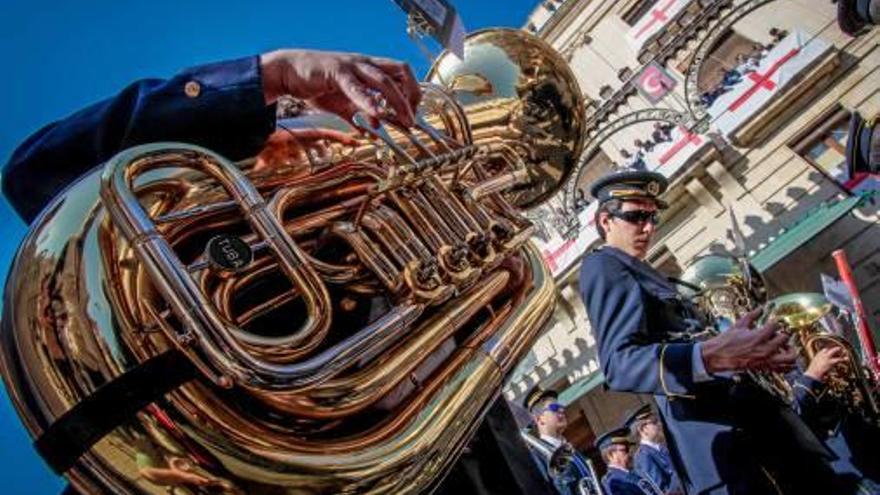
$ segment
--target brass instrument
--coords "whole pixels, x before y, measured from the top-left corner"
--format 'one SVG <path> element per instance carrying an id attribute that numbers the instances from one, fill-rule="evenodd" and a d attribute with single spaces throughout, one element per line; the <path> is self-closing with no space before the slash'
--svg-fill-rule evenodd
<path id="1" fill-rule="evenodd" d="M 555 479 L 561 476 L 565 476 L 571 469 L 571 465 L 574 461 L 576 453 L 573 446 L 566 442 L 556 449 L 550 457 L 548 469 L 551 478 Z M 570 487 L 578 495 L 604 495 L 601 483 L 598 477 L 591 459 L 584 457 L 584 459 L 589 475 L 579 479 Z"/>
<path id="2" fill-rule="evenodd" d="M 329 144 L 329 160 L 294 159 L 288 167 L 254 171 L 252 159 L 236 165 L 210 151 L 187 144 L 163 143 L 140 146 L 118 154 L 100 171 L 84 176 L 43 212 L 21 245 L 7 282 L 0 362 L 8 392 L 32 437 L 40 437 L 60 417 L 108 383 L 150 359 L 174 350 L 190 361 L 201 377 L 176 388 L 98 441 L 65 474 L 80 493 L 156 493 L 177 492 L 326 494 L 419 492 L 433 490 L 464 447 L 513 366 L 531 346 L 556 303 L 553 279 L 530 241 L 532 227 L 521 211 L 550 197 L 567 178 L 582 148 L 583 104 L 577 82 L 564 60 L 541 40 L 516 30 L 485 30 L 468 36 L 464 62 L 444 53 L 431 68 L 416 129 L 408 131 L 354 119 L 364 134 L 353 147 Z"/>
<path id="3" fill-rule="evenodd" d="M 863 366 L 855 349 L 845 335 L 846 321 L 835 307 L 823 295 L 816 293 L 793 293 L 773 299 L 774 308 L 770 316 L 782 322 L 785 329 L 793 335 L 799 352 L 807 365 L 821 349 L 828 347 L 838 347 L 842 349 L 846 357 L 845 361 L 834 366 L 824 378 L 828 393 L 849 411 L 862 416 L 866 420 L 880 427 L 880 397 L 878 397 L 878 385 L 867 368 Z"/>
<path id="4" fill-rule="evenodd" d="M 724 331 L 745 314 L 767 303 L 766 283 L 760 273 L 753 266 L 743 259 L 725 255 L 712 254 L 695 258 L 680 278 L 684 284 L 680 286 L 680 290 L 687 297 L 693 300 L 704 313 L 710 316 L 713 321 L 717 331 Z M 793 389 L 782 373 L 750 371 L 746 373 L 760 386 L 789 405 L 794 400 Z"/>

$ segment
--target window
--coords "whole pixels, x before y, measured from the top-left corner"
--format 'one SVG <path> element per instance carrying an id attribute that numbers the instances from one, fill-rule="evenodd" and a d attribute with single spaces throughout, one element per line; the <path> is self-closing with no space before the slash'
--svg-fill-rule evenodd
<path id="1" fill-rule="evenodd" d="M 623 15 L 623 19 L 629 26 L 633 26 L 653 7 L 658 3 L 658 0 L 640 0 L 627 12 Z"/>
<path id="2" fill-rule="evenodd" d="M 846 174 L 846 144 L 848 136 L 848 123 L 850 116 L 850 112 L 839 105 L 837 105 L 806 126 L 806 131 L 792 141 L 789 145 L 791 149 L 828 177 L 841 183 L 845 183 L 849 178 Z"/>
<path id="3" fill-rule="evenodd" d="M 760 50 L 760 44 L 730 29 L 721 39 L 718 43 L 710 52 L 700 68 L 697 85 L 701 93 L 710 91 L 722 84 L 726 72 L 736 67 L 741 63 L 737 60 L 743 57 L 748 57 Z M 684 67 L 685 73 L 688 67 Z"/>

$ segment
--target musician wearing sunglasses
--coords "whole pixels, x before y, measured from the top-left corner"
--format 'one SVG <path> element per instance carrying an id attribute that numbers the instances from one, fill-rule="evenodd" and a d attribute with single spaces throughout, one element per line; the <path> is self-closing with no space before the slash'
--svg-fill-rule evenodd
<path id="1" fill-rule="evenodd" d="M 633 455 L 632 450 L 634 444 L 628 437 L 629 429 L 621 427 L 610 431 L 602 435 L 595 441 L 608 468 L 602 479 L 602 484 L 605 495 L 664 495 L 658 486 L 651 480 L 633 471 L 632 466 Z"/>
<path id="2" fill-rule="evenodd" d="M 697 338 L 707 326 L 695 307 L 678 296 L 675 286 L 645 261 L 667 203 L 659 198 L 669 184 L 661 174 L 644 171 L 623 171 L 601 178 L 592 185 L 591 194 L 599 203 L 594 222 L 605 245 L 584 258 L 580 276 L 581 293 L 598 345 L 599 357 L 607 388 L 618 391 L 653 394 L 675 471 L 680 474 L 683 487 L 688 494 L 844 493 L 828 463 L 831 454 L 787 405 L 756 385 L 741 371 L 752 370 L 784 370 L 793 367 L 796 355 L 775 322 L 756 325 L 760 312 L 751 312 L 719 335 L 698 342 Z"/>
<path id="3" fill-rule="evenodd" d="M 544 476 L 556 489 L 562 495 L 581 495 L 587 487 L 598 487 L 589 460 L 575 449 L 564 437 L 563 433 L 567 425 L 567 419 L 564 406 L 558 402 L 557 392 L 536 386 L 525 396 L 524 405 L 532 417 L 532 431 L 523 432 L 523 438 L 539 469 Z"/>
<path id="4" fill-rule="evenodd" d="M 639 442 L 633 457 L 633 467 L 637 474 L 651 481 L 665 495 L 679 495 L 683 494 L 678 476 L 672 464 L 663 434 L 662 427 L 658 419 L 653 413 L 650 404 L 644 404 L 628 416 L 624 424 Z"/>

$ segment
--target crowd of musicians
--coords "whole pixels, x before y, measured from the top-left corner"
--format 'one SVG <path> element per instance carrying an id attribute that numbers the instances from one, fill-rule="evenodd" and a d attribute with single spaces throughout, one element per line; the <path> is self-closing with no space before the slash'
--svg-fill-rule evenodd
<path id="1" fill-rule="evenodd" d="M 828 345 L 805 359 L 777 319 L 764 315 L 770 308 L 758 305 L 734 321 L 711 314 L 644 260 L 666 204 L 661 198 L 669 183 L 661 174 L 643 170 L 620 170 L 597 180 L 589 190 L 598 205 L 594 221 L 604 245 L 586 256 L 581 267 L 580 292 L 598 344 L 598 354 L 607 389 L 653 395 L 656 413 L 649 404 L 621 419 L 619 426 L 599 436 L 593 444 L 606 466 L 600 470 L 565 439 L 566 415 L 555 391 L 535 388 L 526 395 L 524 404 L 532 418 L 531 428 L 522 435 L 542 475 L 561 494 L 649 495 L 689 493 L 706 494 L 880 494 L 880 463 L 876 462 L 876 446 L 880 444 L 880 420 L 876 406 L 878 377 L 867 370 L 874 409 L 868 400 L 855 410 L 830 389 L 831 374 L 849 359 L 844 345 Z M 879 173 L 880 161 L 877 116 L 866 121 L 855 113 L 850 124 L 848 165 L 851 173 Z M 781 377 L 791 396 L 784 396 L 760 378 L 770 373 Z"/>
<path id="2" fill-rule="evenodd" d="M 880 467 L 875 450 L 880 443 L 880 421 L 844 405 L 829 389 L 829 374 L 845 360 L 843 348 L 828 345 L 805 363 L 776 319 L 763 318 L 766 307 L 758 307 L 738 319 L 721 325 L 644 260 L 666 203 L 660 198 L 668 184 L 662 175 L 634 167 L 598 179 L 589 190 L 598 205 L 594 222 L 604 245 L 586 256 L 581 266 L 580 291 L 596 340 L 605 387 L 614 391 L 653 395 L 654 406 L 646 405 L 620 419 L 620 425 L 598 436 L 589 448 L 599 452 L 605 466 L 598 466 L 565 439 L 566 415 L 555 391 L 533 388 L 524 399 L 533 423 L 521 434 L 541 474 L 561 494 L 647 495 L 698 494 L 880 494 Z M 855 113 L 850 124 L 846 159 L 849 174 L 880 172 L 880 127 L 877 116 L 864 120 Z M 838 2 L 839 27 L 854 37 L 877 21 L 878 1 Z M 786 400 L 767 388 L 759 377 L 769 372 L 783 377 L 792 393 Z M 716 331 L 705 338 L 704 327 L 716 325 Z"/>
<path id="3" fill-rule="evenodd" d="M 718 325 L 689 299 L 682 297 L 670 281 L 644 261 L 662 209 L 667 206 L 659 197 L 668 185 L 664 176 L 653 172 L 633 170 L 617 172 L 595 182 L 590 193 L 600 202 L 595 221 L 606 244 L 586 257 L 582 267 L 580 284 L 583 299 L 598 342 L 601 369 L 609 389 L 653 395 L 658 414 L 648 404 L 622 419 L 620 426 L 596 438 L 595 445 L 608 469 L 600 481 L 592 462 L 565 440 L 566 412 L 555 391 L 533 388 L 524 399 L 533 423 L 523 437 L 541 473 L 561 494 L 640 494 L 717 493 L 762 494 L 793 493 L 880 494 L 880 465 L 876 461 L 875 447 L 880 444 L 880 418 L 846 408 L 828 389 L 829 372 L 847 360 L 845 348 L 831 345 L 814 354 L 809 362 L 800 362 L 787 334 L 772 317 L 760 323 L 758 310 L 747 314 L 707 338 L 697 338 L 706 326 Z M 755 377 L 768 372 L 784 373 L 793 396 L 787 401 Z M 877 161 L 869 164 L 877 172 Z"/>

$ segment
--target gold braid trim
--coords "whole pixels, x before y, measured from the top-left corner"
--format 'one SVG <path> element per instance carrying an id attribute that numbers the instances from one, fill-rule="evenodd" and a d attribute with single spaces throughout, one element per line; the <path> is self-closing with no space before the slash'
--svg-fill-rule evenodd
<path id="1" fill-rule="evenodd" d="M 672 399 L 679 398 L 696 399 L 695 395 L 673 393 L 669 390 L 665 378 L 665 367 L 664 363 L 665 359 L 665 355 L 668 344 L 665 344 L 661 347 L 659 363 L 659 374 L 661 386 L 665 394 Z"/>
<path id="2" fill-rule="evenodd" d="M 810 388 L 799 382 L 795 382 L 793 387 L 802 389 L 818 401 L 820 397 L 815 394 Z"/>
<path id="3" fill-rule="evenodd" d="M 796 388 L 801 388 L 813 397 L 817 401 L 821 401 L 821 400 L 828 390 L 827 385 L 818 395 L 807 386 L 799 382 L 795 382 L 793 386 Z"/>

